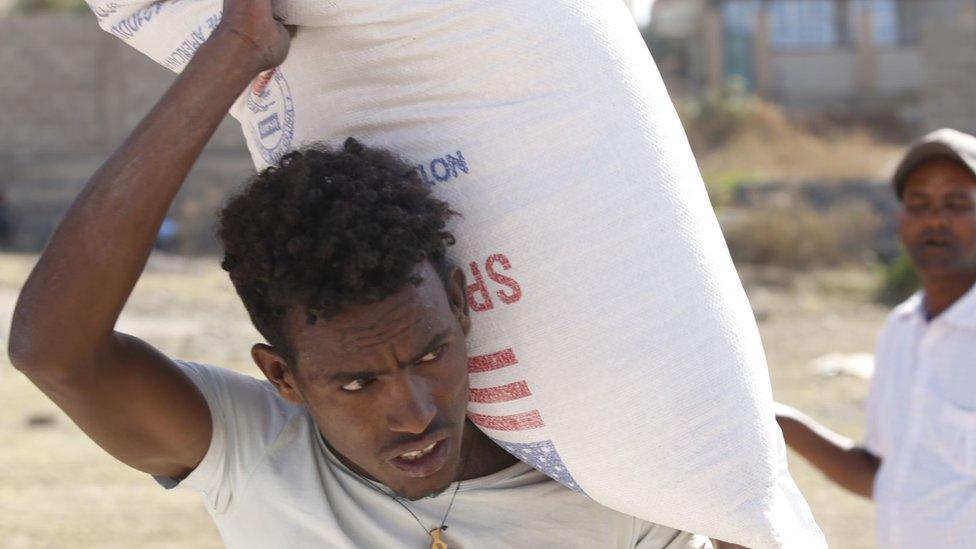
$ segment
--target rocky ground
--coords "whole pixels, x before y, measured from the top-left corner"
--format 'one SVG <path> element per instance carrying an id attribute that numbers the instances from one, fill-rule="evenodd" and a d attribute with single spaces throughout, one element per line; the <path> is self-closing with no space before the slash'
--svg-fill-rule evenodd
<path id="1" fill-rule="evenodd" d="M 195 494 L 163 491 L 147 476 L 131 471 L 100 451 L 36 389 L 10 367 L 3 352 L 0 365 L 0 548 L 96 547 L 101 548 L 173 548 L 188 549 L 220 547 L 219 537 Z M 868 382 L 856 376 L 820 374 L 811 362 L 825 354 L 869 352 L 887 310 L 868 301 L 872 275 L 854 271 L 801 274 L 785 271 L 743 270 L 743 276 L 764 337 L 776 399 L 802 409 L 851 437 L 861 437 L 863 426 L 862 404 Z M 253 373 L 248 350 L 257 337 L 223 272 L 212 258 L 194 259 L 160 256 L 152 260 L 119 325 L 120 330 L 139 335 L 172 356 L 213 363 Z M 871 504 L 831 486 L 797 457 L 790 464 L 833 548 L 871 548 Z M 0 341 L 5 348 L 11 312 L 19 289 L 35 257 L 0 254 Z"/>

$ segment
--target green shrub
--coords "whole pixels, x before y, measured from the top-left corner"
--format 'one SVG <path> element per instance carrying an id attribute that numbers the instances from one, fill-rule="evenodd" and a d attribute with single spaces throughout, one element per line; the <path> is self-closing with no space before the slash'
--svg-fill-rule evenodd
<path id="1" fill-rule="evenodd" d="M 877 301 L 892 306 L 904 301 L 920 288 L 920 282 L 906 252 L 902 250 L 899 256 L 891 263 L 882 267 L 882 280 L 876 295 Z"/>
<path id="2" fill-rule="evenodd" d="M 700 97 L 680 103 L 677 108 L 694 149 L 703 150 L 721 145 L 734 135 L 749 119 L 756 109 L 756 97 L 750 94 L 743 79 L 732 77 L 722 87 L 707 92 Z"/>
<path id="3" fill-rule="evenodd" d="M 759 174 L 745 170 L 732 170 L 708 173 L 703 173 L 703 177 L 710 200 L 713 208 L 718 209 L 732 204 L 734 200 L 736 192 L 742 185 L 755 181 L 760 178 Z"/>

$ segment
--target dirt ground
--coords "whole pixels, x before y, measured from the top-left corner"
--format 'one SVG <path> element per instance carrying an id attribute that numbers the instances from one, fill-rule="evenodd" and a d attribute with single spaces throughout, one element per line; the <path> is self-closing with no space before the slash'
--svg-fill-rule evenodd
<path id="1" fill-rule="evenodd" d="M 148 477 L 128 469 L 103 453 L 38 391 L 8 365 L 5 351 L 0 357 L 0 548 L 217 548 L 222 544 L 202 505 L 192 493 L 165 492 Z M 780 271 L 744 271 L 743 276 L 758 318 L 766 347 L 776 399 L 798 407 L 851 437 L 861 437 L 863 426 L 862 404 L 868 382 L 849 376 L 826 377 L 815 372 L 809 361 L 828 353 L 871 352 L 876 332 L 888 311 L 866 300 L 871 281 L 870 273 L 838 272 L 798 275 Z M 213 363 L 254 374 L 248 350 L 257 337 L 228 281 L 213 259 L 153 258 L 118 327 L 150 341 L 171 356 Z M 833 548 L 871 548 L 871 504 L 830 485 L 797 457 L 790 464 Z M 0 342 L 5 350 L 11 312 L 19 289 L 35 258 L 31 256 L 0 255 Z"/>

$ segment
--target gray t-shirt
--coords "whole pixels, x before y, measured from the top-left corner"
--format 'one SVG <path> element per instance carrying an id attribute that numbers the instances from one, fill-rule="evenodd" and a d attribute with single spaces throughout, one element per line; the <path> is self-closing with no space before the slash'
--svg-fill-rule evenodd
<path id="1" fill-rule="evenodd" d="M 181 483 L 159 479 L 164 486 L 191 489 L 201 493 L 226 545 L 232 548 L 363 548 L 430 547 L 430 536 L 400 504 L 345 467 L 329 450 L 304 407 L 292 405 L 280 398 L 270 383 L 217 367 L 181 362 L 178 363 L 206 397 L 213 419 L 213 433 L 209 450 L 200 465 Z M 444 537 L 452 548 L 525 548 L 558 547 L 670 549 L 711 547 L 708 539 L 645 522 L 611 510 L 566 488 L 523 463 L 519 463 L 497 473 L 460 484 Z M 407 503 L 428 530 L 438 526 L 456 488 L 454 484 L 438 496 Z"/>

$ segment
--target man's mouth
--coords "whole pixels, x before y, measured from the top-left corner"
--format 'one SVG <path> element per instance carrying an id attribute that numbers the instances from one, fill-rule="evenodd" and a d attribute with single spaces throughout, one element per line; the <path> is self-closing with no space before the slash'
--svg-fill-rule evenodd
<path id="1" fill-rule="evenodd" d="M 933 238 L 922 240 L 923 247 L 927 249 L 937 249 L 944 250 L 952 248 L 952 243 L 949 239 Z"/>
<path id="2" fill-rule="evenodd" d="M 410 461 L 414 461 L 423 457 L 424 456 L 429 454 L 436 446 L 437 442 L 435 442 L 420 450 L 401 454 L 398 458 L 403 460 Z"/>
<path id="3" fill-rule="evenodd" d="M 418 449 L 401 453 L 388 461 L 392 465 L 406 475 L 414 478 L 427 477 L 439 471 L 446 464 L 449 445 L 447 439 L 440 439 Z"/>
<path id="4" fill-rule="evenodd" d="M 944 249 L 951 248 L 955 242 L 953 236 L 950 231 L 942 230 L 932 230 L 920 234 L 919 242 L 922 247 L 930 249 Z"/>

